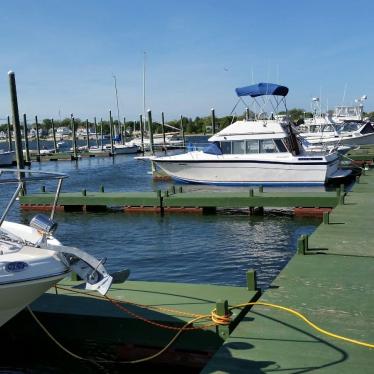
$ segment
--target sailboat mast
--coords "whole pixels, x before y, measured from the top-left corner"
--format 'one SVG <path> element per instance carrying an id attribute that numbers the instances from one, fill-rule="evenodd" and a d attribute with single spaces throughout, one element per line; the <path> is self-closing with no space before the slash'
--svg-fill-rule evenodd
<path id="1" fill-rule="evenodd" d="M 145 100 L 146 85 L 145 81 L 146 75 L 146 53 L 144 50 L 143 59 L 143 127 L 143 133 L 145 130 L 147 121 L 146 118 L 146 98 Z"/>

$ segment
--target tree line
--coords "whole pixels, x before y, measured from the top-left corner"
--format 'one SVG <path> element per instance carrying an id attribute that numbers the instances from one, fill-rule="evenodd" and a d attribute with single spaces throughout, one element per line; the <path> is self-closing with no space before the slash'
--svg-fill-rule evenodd
<path id="1" fill-rule="evenodd" d="M 169 121 L 165 124 L 175 128 L 174 130 L 167 126 L 165 126 L 165 132 L 176 131 L 175 129 L 180 129 L 183 124 L 184 133 L 189 134 L 204 134 L 212 132 L 212 120 L 211 116 L 190 118 L 183 116 L 179 119 Z M 310 112 L 306 112 L 304 109 L 294 108 L 288 111 L 288 114 L 293 122 L 298 123 L 302 123 L 305 118 L 312 118 L 313 114 Z M 236 117 L 228 116 L 214 118 L 216 130 L 222 129 L 231 124 L 233 120 L 244 119 L 247 114 L 244 113 Z M 140 121 L 126 121 L 122 126 L 126 127 L 126 132 L 130 134 L 135 131 L 140 131 Z M 110 123 L 107 119 L 102 121 L 97 121 L 97 130 L 100 134 L 102 128 L 103 134 L 110 134 Z M 65 127 L 71 129 L 71 118 L 66 118 L 61 120 L 54 120 L 55 130 L 59 127 Z M 46 131 L 52 130 L 52 119 L 43 119 L 38 125 L 39 129 Z M 152 126 L 154 133 L 162 133 L 162 127 L 161 122 L 153 121 Z M 76 129 L 86 127 L 86 121 L 79 118 L 74 118 Z M 368 113 L 364 113 L 364 116 L 369 118 L 370 121 L 374 121 L 374 112 L 370 112 Z M 7 123 L 0 124 L 0 131 L 7 132 Z M 94 121 L 88 121 L 88 125 L 92 132 L 95 130 Z M 28 128 L 36 129 L 36 123 L 29 123 Z M 250 119 L 254 117 L 254 113 L 250 111 L 249 114 Z M 118 127 L 118 121 L 114 119 L 113 124 Z M 281 112 L 278 114 L 285 114 L 285 112 Z"/>

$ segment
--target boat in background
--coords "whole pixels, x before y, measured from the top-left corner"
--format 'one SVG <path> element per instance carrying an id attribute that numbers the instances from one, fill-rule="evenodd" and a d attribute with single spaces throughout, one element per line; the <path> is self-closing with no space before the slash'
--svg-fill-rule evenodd
<path id="1" fill-rule="evenodd" d="M 106 270 L 104 266 L 105 259 L 98 260 L 87 253 L 77 248 L 62 245 L 53 235 L 57 227 L 57 223 L 53 220 L 57 201 L 63 180 L 66 176 L 60 174 L 14 169 L 0 169 L 0 184 L 12 184 L 17 186 L 0 219 L 0 327 L 26 306 L 59 281 L 65 277 L 72 271 L 78 274 L 86 283 L 86 289 L 95 290 L 105 295 L 115 278 L 125 280 L 129 273 L 126 269 L 113 277 Z M 25 185 L 31 183 L 44 180 L 49 182 L 54 180 L 58 182 L 54 203 L 50 216 L 40 214 L 33 217 L 28 225 L 11 222 L 5 220 L 12 205 Z"/>
<path id="2" fill-rule="evenodd" d="M 14 158 L 15 156 L 15 152 L 13 151 L 8 151 L 0 150 L 0 166 L 9 166 L 13 165 Z"/>
<path id="3" fill-rule="evenodd" d="M 156 165 L 175 180 L 192 183 L 227 185 L 322 185 L 335 178 L 340 178 L 350 174 L 351 170 L 342 170 L 338 169 L 340 157 L 336 151 L 327 152 L 307 152 L 295 134 L 290 119 L 286 116 L 277 116 L 278 107 L 282 102 L 287 112 L 285 98 L 288 93 L 288 87 L 270 83 L 260 83 L 255 85 L 237 88 L 236 92 L 239 97 L 238 103 L 243 100 L 243 96 L 248 96 L 252 98 L 260 111 L 254 120 L 238 120 L 214 135 L 208 139 L 211 144 L 202 151 L 193 151 L 178 155 L 150 158 Z M 273 111 L 267 116 L 265 105 L 271 103 Z"/>
<path id="4" fill-rule="evenodd" d="M 364 94 L 360 99 L 356 99 L 356 105 L 352 106 L 337 106 L 333 114 L 323 115 L 319 104 L 319 98 L 313 98 L 312 102 L 313 114 L 313 118 L 305 119 L 303 124 L 297 126 L 297 130 L 300 136 L 304 139 L 312 146 L 323 146 L 327 147 L 349 146 L 353 147 L 357 146 L 374 144 L 374 125 L 369 121 L 364 119 L 363 114 L 363 102 L 368 97 Z"/>

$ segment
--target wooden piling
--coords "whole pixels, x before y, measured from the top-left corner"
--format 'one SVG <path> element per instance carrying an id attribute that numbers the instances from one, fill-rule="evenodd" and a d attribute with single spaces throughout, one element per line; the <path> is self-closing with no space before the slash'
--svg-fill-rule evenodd
<path id="1" fill-rule="evenodd" d="M 37 156 L 40 156 L 40 144 L 39 129 L 39 125 L 37 116 L 35 116 L 36 135 L 36 140 L 37 152 Z M 39 157 L 38 160 L 39 161 L 40 161 Z"/>
<path id="2" fill-rule="evenodd" d="M 73 114 L 71 114 L 71 125 L 72 129 L 73 147 L 73 154 L 75 161 L 77 158 L 77 150 L 76 133 L 76 129 L 75 122 Z"/>
<path id="3" fill-rule="evenodd" d="M 7 116 L 7 128 L 8 144 L 8 150 L 11 151 L 13 150 L 12 139 L 11 127 L 10 118 L 11 117 Z"/>
<path id="4" fill-rule="evenodd" d="M 215 134 L 216 130 L 215 122 L 216 124 L 215 111 L 213 107 L 211 110 L 211 118 L 212 130 L 212 134 Z"/>
<path id="5" fill-rule="evenodd" d="M 114 152 L 113 135 L 113 122 L 112 115 L 111 111 L 109 111 L 109 115 L 110 129 L 110 139 L 111 151 L 111 155 L 114 156 Z"/>
<path id="6" fill-rule="evenodd" d="M 103 150 L 103 121 L 101 117 L 100 123 L 101 139 L 101 150 Z"/>
<path id="7" fill-rule="evenodd" d="M 24 137 L 25 153 L 25 159 L 26 163 L 30 163 L 29 142 L 28 144 L 28 131 L 26 114 L 23 114 L 24 133 Z"/>
<path id="8" fill-rule="evenodd" d="M 162 129 L 163 139 L 163 143 L 164 147 L 166 147 L 166 143 L 165 130 L 164 112 L 161 112 L 161 123 Z M 165 149 L 166 151 L 166 148 Z"/>
<path id="9" fill-rule="evenodd" d="M 17 164 L 17 169 L 24 169 L 25 164 L 24 163 L 23 153 L 22 148 L 22 140 L 21 135 L 19 115 L 17 93 L 15 75 L 13 71 L 8 72 L 9 80 L 10 94 L 11 98 L 12 116 L 13 128 L 15 139 L 15 148 Z M 26 187 L 24 184 L 22 194 L 26 194 Z M 24 177 L 24 173 L 20 172 L 18 176 L 20 178 Z"/>
<path id="10" fill-rule="evenodd" d="M 148 117 L 149 133 L 150 147 L 150 151 L 153 156 L 154 153 L 154 144 L 153 137 L 152 120 L 152 116 L 150 108 L 147 112 Z"/>
<path id="11" fill-rule="evenodd" d="M 89 123 L 87 118 L 86 120 L 86 143 L 87 149 L 88 151 L 90 147 L 89 132 Z"/>
<path id="12" fill-rule="evenodd" d="M 123 121 L 123 129 L 121 138 L 123 146 L 126 142 L 126 119 L 124 116 Z"/>
<path id="13" fill-rule="evenodd" d="M 98 149 L 99 147 L 98 134 L 97 129 L 98 131 L 97 125 L 97 121 L 95 116 L 94 118 L 94 125 L 95 131 L 96 145 Z"/>
<path id="14" fill-rule="evenodd" d="M 53 118 L 51 119 L 52 129 L 53 138 L 54 148 L 54 152 L 57 153 L 58 151 L 56 137 L 55 127 Z"/>
<path id="15" fill-rule="evenodd" d="M 180 119 L 180 126 L 183 142 L 183 147 L 184 149 L 186 145 L 185 142 L 184 126 L 183 125 L 183 117 L 181 114 Z"/>

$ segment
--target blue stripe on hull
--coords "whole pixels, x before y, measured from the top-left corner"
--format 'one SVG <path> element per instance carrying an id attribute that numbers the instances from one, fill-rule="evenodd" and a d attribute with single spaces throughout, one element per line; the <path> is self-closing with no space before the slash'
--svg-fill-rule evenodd
<path id="1" fill-rule="evenodd" d="M 326 183 L 322 182 L 214 182 L 191 180 L 176 177 L 172 175 L 172 178 L 178 182 L 189 184 L 203 184 L 208 185 L 231 186 L 301 186 L 322 186 Z"/>

